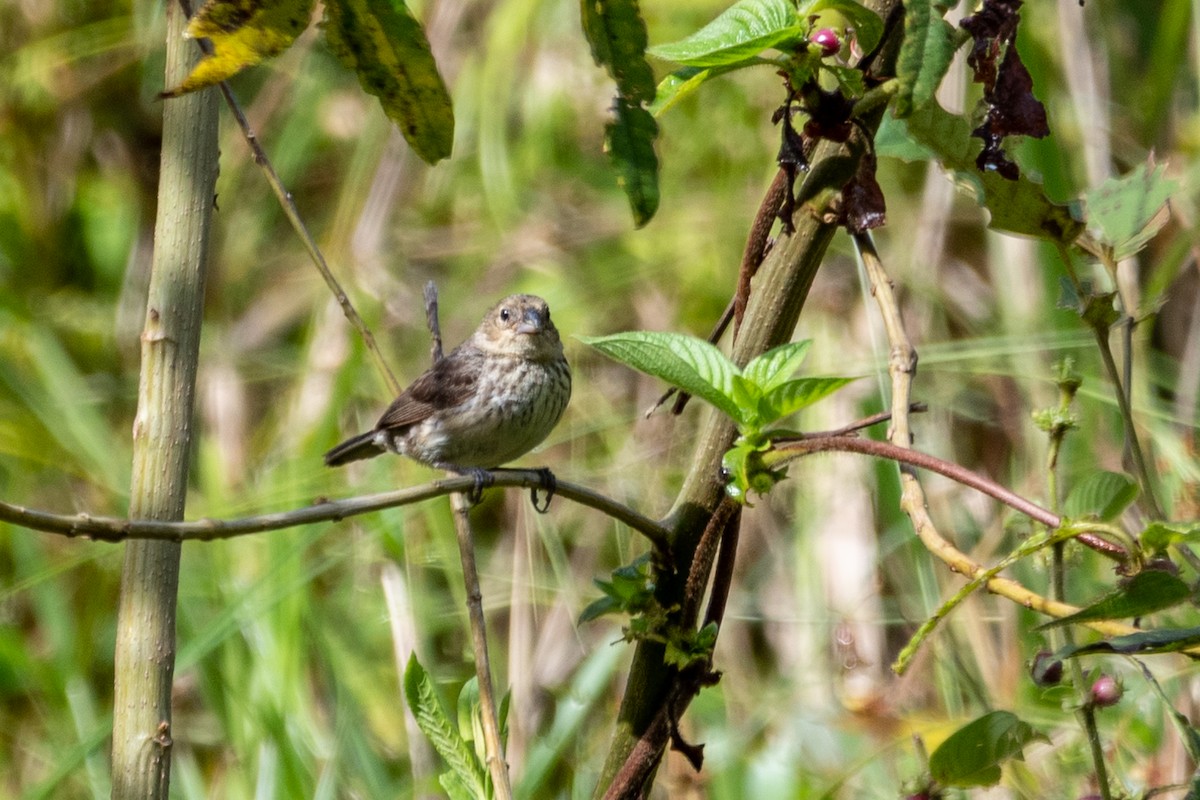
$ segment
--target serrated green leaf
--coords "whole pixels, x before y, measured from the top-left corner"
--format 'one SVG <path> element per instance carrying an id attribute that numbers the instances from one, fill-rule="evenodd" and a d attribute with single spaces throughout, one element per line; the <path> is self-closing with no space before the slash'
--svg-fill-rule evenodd
<path id="1" fill-rule="evenodd" d="M 659 203 L 658 174 L 658 160 L 653 146 L 659 129 L 652 115 L 644 108 L 626 103 L 623 98 L 617 97 L 614 106 L 615 117 L 607 123 L 605 146 L 618 173 L 618 183 L 626 195 L 637 227 L 645 225 L 654 216 Z"/>
<path id="2" fill-rule="evenodd" d="M 814 403 L 835 392 L 855 379 L 844 377 L 810 377 L 791 380 L 779 385 L 764 395 L 760 406 L 763 410 L 762 415 L 762 424 L 766 425 L 790 415 Z"/>
<path id="3" fill-rule="evenodd" d="M 708 402 L 738 422 L 744 422 L 744 415 L 733 399 L 733 377 L 740 373 L 736 366 L 714 346 L 699 338 L 668 332 L 636 331 L 597 337 L 578 337 L 584 343 L 597 349 L 608 357 L 665 381 L 671 385 Z"/>
<path id="4" fill-rule="evenodd" d="M 946 786 L 965 787 L 994 785 L 1000 780 L 1002 763 L 1011 758 L 1022 758 L 1023 747 L 1034 741 L 1050 741 L 1047 737 L 1037 731 L 1009 711 L 993 711 L 967 724 L 948 737 L 930 756 L 929 767 L 932 778 Z"/>
<path id="5" fill-rule="evenodd" d="M 880 41 L 883 31 L 883 21 L 875 12 L 852 0 L 817 0 L 800 8 L 799 15 L 804 20 L 815 14 L 819 17 L 816 24 L 819 27 L 826 26 L 839 27 L 845 25 L 852 29 L 860 50 L 864 53 L 870 53 Z"/>
<path id="6" fill-rule="evenodd" d="M 454 119 L 451 99 L 439 72 L 423 30 L 401 0 L 326 0 L 323 27 L 329 46 L 345 66 L 355 71 L 364 90 L 379 99 L 384 112 L 398 127 L 413 150 L 426 162 L 432 164 L 450 155 L 453 143 Z"/>
<path id="7" fill-rule="evenodd" d="M 479 800 L 480 796 L 474 795 L 454 772 L 449 771 L 439 775 L 438 780 L 449 800 Z"/>
<path id="8" fill-rule="evenodd" d="M 419 728 L 472 797 L 479 798 L 486 797 L 486 776 L 482 764 L 471 747 L 451 722 L 447 712 L 428 675 L 417 659 L 415 653 L 409 659 L 404 676 L 404 689 L 406 700 Z"/>
<path id="9" fill-rule="evenodd" d="M 764 50 L 803 39 L 805 29 L 793 3 L 787 0 L 739 0 L 702 29 L 680 41 L 651 47 L 646 51 L 655 57 L 689 66 L 700 67 L 728 66 L 752 59 Z"/>
<path id="10" fill-rule="evenodd" d="M 942 12 L 934 8 L 929 0 L 905 0 L 905 34 L 897 60 L 896 71 L 899 87 L 895 100 L 894 110 L 897 117 L 906 117 L 916 108 L 932 100 L 951 63 L 954 53 L 954 31 L 942 17 Z"/>
<path id="11" fill-rule="evenodd" d="M 1170 573 L 1159 570 L 1146 570 L 1134 576 L 1120 588 L 1073 614 L 1038 626 L 1042 629 L 1097 620 L 1135 618 L 1159 611 L 1182 603 L 1191 596 L 1191 590 L 1185 582 Z"/>
<path id="12" fill-rule="evenodd" d="M 1070 518 L 1096 517 L 1101 520 L 1110 520 L 1116 517 L 1137 497 L 1139 490 L 1137 483 L 1128 474 L 1104 471 L 1097 471 L 1088 475 L 1074 486 L 1064 503 L 1063 510 L 1064 515 Z"/>
<path id="13" fill-rule="evenodd" d="M 760 412 L 760 405 L 763 393 L 759 387 L 741 375 L 734 375 L 732 383 L 733 389 L 732 396 L 734 402 L 742 412 L 745 423 L 744 427 L 748 429 L 757 429 L 761 427 Z"/>
<path id="14" fill-rule="evenodd" d="M 187 32 L 191 38 L 209 38 L 215 52 L 202 58 L 184 81 L 177 86 L 162 93 L 163 98 L 174 97 L 213 85 L 286 50 L 307 27 L 312 14 L 313 0 L 208 0 L 189 21 Z"/>
<path id="15" fill-rule="evenodd" d="M 769 392 L 790 379 L 804 362 L 811 347 L 813 340 L 803 340 L 784 344 L 771 349 L 751 360 L 742 371 L 745 378 L 755 384 L 764 392 Z"/>
<path id="16" fill-rule="evenodd" d="M 1147 526 L 1139 538 L 1144 548 L 1152 553 L 1158 553 L 1177 543 L 1200 540 L 1200 521 L 1173 523 L 1157 521 Z"/>
<path id="17" fill-rule="evenodd" d="M 990 214 L 989 228 L 1070 244 L 1083 230 L 1084 226 L 1078 219 L 1082 214 L 1077 207 L 1053 203 L 1046 196 L 1041 185 L 1023 175 L 1013 182 L 993 171 L 981 172 L 975 167 L 975 158 L 982 148 L 982 141 L 971 136 L 972 125 L 966 118 L 948 113 L 934 100 L 912 111 L 906 119 L 897 121 L 905 126 L 910 138 L 933 151 L 942 166 L 951 173 L 958 187 L 972 195 Z"/>
<path id="18" fill-rule="evenodd" d="M 596 63 L 604 67 L 617 84 L 619 94 L 632 105 L 653 101 L 656 87 L 653 72 L 644 57 L 647 41 L 646 27 L 636 0 L 581 0 L 581 14 L 584 31 Z"/>
<path id="19" fill-rule="evenodd" d="M 1135 254 L 1146 245 L 1169 219 L 1167 204 L 1170 197 L 1178 188 L 1178 183 L 1165 177 L 1166 165 L 1156 165 L 1152 160 L 1140 165 L 1123 176 L 1110 179 L 1086 194 L 1088 228 L 1095 239 L 1112 250 L 1114 260 L 1119 261 Z"/>
<path id="20" fill-rule="evenodd" d="M 1200 627 L 1158 629 L 1135 633 L 1090 643 L 1061 648 L 1055 655 L 1062 659 L 1097 653 L 1148 654 L 1180 651 L 1200 646 Z"/>

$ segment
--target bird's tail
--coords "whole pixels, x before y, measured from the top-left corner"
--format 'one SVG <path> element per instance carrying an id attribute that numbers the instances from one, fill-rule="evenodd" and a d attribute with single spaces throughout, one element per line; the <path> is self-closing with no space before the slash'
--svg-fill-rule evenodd
<path id="1" fill-rule="evenodd" d="M 332 467 L 340 466 L 350 462 L 374 457 L 386 451 L 376 438 L 376 431 L 369 431 L 344 441 L 327 452 L 324 457 L 325 465 Z"/>

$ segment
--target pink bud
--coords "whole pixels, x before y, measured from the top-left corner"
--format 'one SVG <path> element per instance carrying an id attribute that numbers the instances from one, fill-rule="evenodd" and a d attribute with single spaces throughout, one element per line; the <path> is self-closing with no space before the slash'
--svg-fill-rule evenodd
<path id="1" fill-rule="evenodd" d="M 809 41 L 820 48 L 823 56 L 831 56 L 838 52 L 841 48 L 841 40 L 837 32 L 829 28 L 823 28 L 816 31 L 810 36 Z"/>
<path id="2" fill-rule="evenodd" d="M 1090 703 L 1096 707 L 1109 707 L 1115 705 L 1121 698 L 1123 694 L 1123 687 L 1115 678 L 1109 675 L 1101 675 L 1091 686 L 1088 697 Z"/>

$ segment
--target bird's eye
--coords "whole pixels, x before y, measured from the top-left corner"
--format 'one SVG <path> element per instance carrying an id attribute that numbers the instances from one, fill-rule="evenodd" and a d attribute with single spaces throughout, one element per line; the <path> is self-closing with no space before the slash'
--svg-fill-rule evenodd
<path id="1" fill-rule="evenodd" d="M 502 308 L 500 311 L 499 316 L 502 322 L 506 322 L 510 320 L 511 316 L 511 311 L 507 308 Z"/>

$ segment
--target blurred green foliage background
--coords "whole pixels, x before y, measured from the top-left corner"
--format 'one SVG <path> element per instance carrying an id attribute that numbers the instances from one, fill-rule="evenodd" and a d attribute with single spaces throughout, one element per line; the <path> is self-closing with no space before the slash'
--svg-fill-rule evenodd
<path id="1" fill-rule="evenodd" d="M 429 358 L 420 289 L 437 281 L 447 345 L 466 336 L 495 298 L 521 290 L 545 296 L 567 341 L 577 386 L 566 418 L 541 451 L 524 459 L 658 516 L 671 505 L 702 409 L 643 418 L 661 387 L 590 352 L 569 336 L 639 328 L 706 333 L 731 294 L 748 225 L 774 172 L 780 80 L 766 69 L 715 82 L 661 118 L 662 208 L 648 227 L 635 231 L 601 145 L 612 85 L 591 61 L 574 4 L 539 0 L 430 0 L 417 7 L 455 100 L 455 155 L 432 169 L 420 162 L 311 29 L 289 53 L 233 81 L 253 126 L 337 273 L 403 381 L 420 373 Z M 685 735 L 708 746 L 702 775 L 670 757 L 656 791 L 670 797 L 894 797 L 919 770 L 911 735 L 934 743 L 972 713 L 1009 707 L 1054 737 L 1009 770 L 1010 796 L 1063 797 L 1086 793 L 1083 737 L 1057 696 L 1033 688 L 1024 665 L 1041 645 L 1029 613 L 983 596 L 970 601 L 903 679 L 885 668 L 910 631 L 960 583 L 922 551 L 896 507 L 895 467 L 848 456 L 820 456 L 791 468 L 791 479 L 747 515 L 736 584 L 715 660 L 725 680 L 702 694 L 684 721 Z M 36 508 L 119 515 L 126 509 L 140 332 L 156 202 L 163 24 L 161 3 L 9 0 L 0 10 L 0 498 Z M 186 798 L 399 797 L 434 793 L 437 763 L 404 714 L 397 671 L 414 648 L 450 698 L 470 675 L 463 592 L 447 502 L 439 501 L 342 522 L 185 547 L 179 610 L 173 795 Z M 189 518 L 239 516 L 426 481 L 432 472 L 394 458 L 327 471 L 319 454 L 372 421 L 391 398 L 282 215 L 232 122 L 223 125 L 216 237 L 207 292 Z M 1200 390 L 1200 281 L 1196 264 L 1197 22 L 1185 0 L 1117 4 L 1027 3 L 1019 43 L 1055 133 L 1017 148 L 1019 161 L 1063 201 L 1155 154 L 1182 183 L 1171 224 L 1127 270 L 1151 315 L 1138 329 L 1134 396 L 1175 518 L 1198 518 L 1197 395 Z M 1043 500 L 1045 443 L 1028 412 L 1056 401 L 1050 365 L 1069 353 L 1084 376 L 1082 432 L 1067 440 L 1065 478 L 1120 464 L 1119 418 L 1088 335 L 1072 313 L 1055 308 L 1061 264 L 1042 246 L 986 232 L 984 215 L 930 164 L 881 161 L 890 221 L 877 237 L 921 356 L 917 445 Z M 587 797 L 605 752 L 628 654 L 615 620 L 575 624 L 601 576 L 645 550 L 631 531 L 559 499 L 546 517 L 533 514 L 523 493 L 492 491 L 474 515 L 498 681 L 512 690 L 509 759 L 523 797 Z M 107 744 L 120 547 L 0 527 L 0 797 L 107 797 Z M 887 350 L 846 239 L 839 236 L 810 296 L 797 336 L 816 339 L 811 365 L 818 372 L 882 376 Z M 1158 699 L 1132 679 L 1125 703 L 1102 716 L 1102 731 L 1130 791 L 1182 779 L 1188 771 Z M 962 548 L 984 563 L 1013 547 L 1007 513 L 958 486 L 927 480 L 933 514 Z M 651 42 L 676 40 L 714 17 L 722 1 L 645 0 Z M 803 428 L 831 428 L 882 408 L 880 380 L 865 380 L 800 419 Z M 1083 601 L 1113 580 L 1094 556 L 1073 555 L 1071 595 Z M 942 87 L 947 107 L 969 108 L 977 93 L 957 67 Z M 1195 690 L 1195 672 L 1164 660 L 1159 676 L 1172 696 Z M 1044 590 L 1044 564 L 1023 564 L 1016 577 Z"/>

